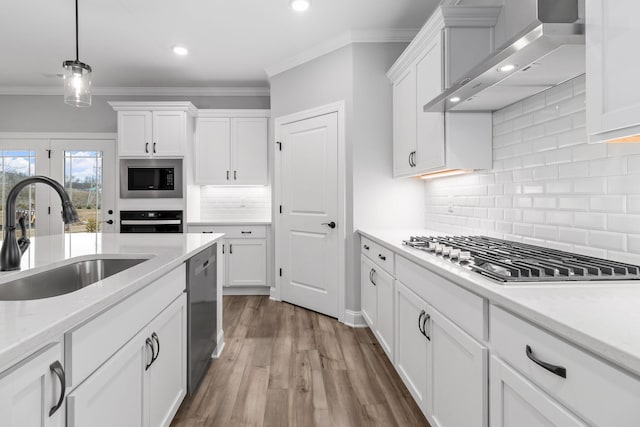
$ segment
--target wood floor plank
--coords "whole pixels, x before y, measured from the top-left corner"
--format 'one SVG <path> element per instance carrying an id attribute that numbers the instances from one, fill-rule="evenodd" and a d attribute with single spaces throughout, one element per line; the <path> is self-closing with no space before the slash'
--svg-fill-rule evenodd
<path id="1" fill-rule="evenodd" d="M 224 318 L 226 345 L 220 359 L 214 360 L 197 393 L 185 399 L 172 424 L 173 427 L 233 426 L 269 427 L 303 427 L 414 426 L 421 427 L 429 425 L 370 330 L 350 328 L 331 318 L 285 303 L 276 302 L 260 296 L 233 296 L 224 298 Z"/>

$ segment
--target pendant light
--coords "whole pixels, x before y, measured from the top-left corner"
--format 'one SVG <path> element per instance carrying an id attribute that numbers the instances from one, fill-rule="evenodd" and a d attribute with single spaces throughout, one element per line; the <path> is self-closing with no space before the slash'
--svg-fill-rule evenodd
<path id="1" fill-rule="evenodd" d="M 79 61 L 78 13 L 78 0 L 75 0 L 76 60 L 68 60 L 63 62 L 64 72 L 64 102 L 69 105 L 79 107 L 87 107 L 91 106 L 91 74 L 92 70 L 89 65 Z"/>

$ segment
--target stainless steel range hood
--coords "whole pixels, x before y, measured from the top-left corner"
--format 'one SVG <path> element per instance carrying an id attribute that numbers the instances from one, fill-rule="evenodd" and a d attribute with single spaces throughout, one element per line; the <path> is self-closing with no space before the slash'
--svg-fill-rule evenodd
<path id="1" fill-rule="evenodd" d="M 579 0 L 535 0 L 536 15 L 534 21 L 484 61 L 467 73 L 465 77 L 455 83 L 447 90 L 424 106 L 424 112 L 459 111 L 494 111 L 585 73 L 585 45 L 584 24 L 579 21 Z"/>

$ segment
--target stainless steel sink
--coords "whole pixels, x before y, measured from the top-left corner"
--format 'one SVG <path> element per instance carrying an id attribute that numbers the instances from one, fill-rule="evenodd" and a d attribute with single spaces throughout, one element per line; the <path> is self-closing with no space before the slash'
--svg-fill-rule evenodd
<path id="1" fill-rule="evenodd" d="M 85 287 L 130 268 L 147 260 L 136 258 L 101 258 L 78 261 L 52 269 L 0 284 L 0 300 L 8 301 L 41 299 L 70 293 Z"/>

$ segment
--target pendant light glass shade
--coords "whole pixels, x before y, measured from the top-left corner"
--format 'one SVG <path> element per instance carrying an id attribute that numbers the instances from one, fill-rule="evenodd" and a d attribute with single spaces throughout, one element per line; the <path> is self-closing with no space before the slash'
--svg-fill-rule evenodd
<path id="1" fill-rule="evenodd" d="M 91 106 L 91 73 L 92 71 L 90 66 L 76 60 L 74 61 L 66 61 L 63 63 L 64 69 L 64 102 L 69 105 L 79 107 L 87 107 Z"/>
<path id="2" fill-rule="evenodd" d="M 78 0 L 75 0 L 75 45 L 76 59 L 64 61 L 63 64 L 64 71 L 63 75 L 64 79 L 64 102 L 69 105 L 77 107 L 87 107 L 91 106 L 91 74 L 92 70 L 90 66 L 84 63 L 79 60 L 79 30 L 78 7 Z"/>

